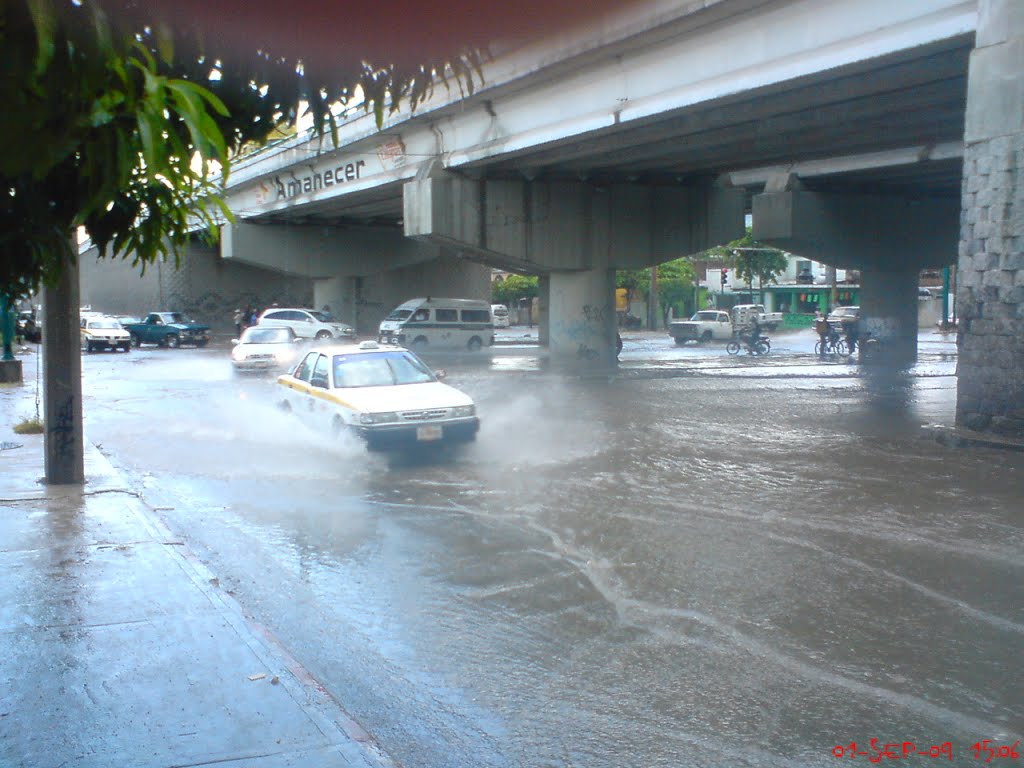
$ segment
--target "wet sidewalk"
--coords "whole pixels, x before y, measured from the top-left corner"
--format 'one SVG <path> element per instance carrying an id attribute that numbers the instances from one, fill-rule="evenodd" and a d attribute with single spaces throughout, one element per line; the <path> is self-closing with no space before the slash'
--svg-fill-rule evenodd
<path id="1" fill-rule="evenodd" d="M 248 768 L 283 768 L 293 766 L 385 766 L 392 764 L 331 696 L 263 629 L 250 620 L 218 580 L 132 491 L 86 436 L 85 486 L 45 486 L 43 436 L 14 434 L 13 425 L 36 414 L 36 364 L 34 353 L 17 355 L 26 368 L 23 385 L 0 385 L 0 765 L 21 768 L 143 766 L 244 766 Z"/>

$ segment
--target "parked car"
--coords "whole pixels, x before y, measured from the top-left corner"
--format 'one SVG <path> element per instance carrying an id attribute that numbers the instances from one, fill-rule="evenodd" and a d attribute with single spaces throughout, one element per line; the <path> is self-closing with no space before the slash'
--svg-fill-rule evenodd
<path id="1" fill-rule="evenodd" d="M 322 346 L 309 350 L 293 371 L 277 379 L 283 396 L 281 407 L 308 421 L 311 426 L 337 434 L 348 429 L 363 438 L 371 450 L 474 441 L 479 428 L 475 405 L 468 395 L 441 382 L 438 375 L 411 351 L 393 346 L 382 346 L 371 340 L 358 344 Z"/>
<path id="2" fill-rule="evenodd" d="M 860 306 L 840 306 L 834 308 L 827 317 L 827 322 L 835 324 L 841 323 L 856 322 L 860 317 Z"/>
<path id="3" fill-rule="evenodd" d="M 128 324 L 125 328 L 129 333 L 132 345 L 137 347 L 145 343 L 151 343 L 163 347 L 175 348 L 183 344 L 193 344 L 198 347 L 205 346 L 209 340 L 209 326 L 194 322 L 179 312 L 150 312 L 142 322 Z"/>
<path id="4" fill-rule="evenodd" d="M 256 325 L 244 330 L 239 339 L 233 339 L 234 347 L 231 352 L 231 360 L 234 370 L 239 373 L 291 369 L 299 357 L 301 340 L 289 327 L 265 327 Z"/>
<path id="5" fill-rule="evenodd" d="M 126 352 L 130 351 L 131 345 L 131 340 L 129 332 L 125 330 L 117 319 L 111 317 L 99 316 L 91 313 L 86 317 L 82 318 L 80 335 L 82 348 L 89 353 L 96 351 L 113 350 L 121 349 Z"/>
<path id="6" fill-rule="evenodd" d="M 272 327 L 290 327 L 299 338 L 322 340 L 335 339 L 350 340 L 355 338 L 355 332 L 352 327 L 334 320 L 329 315 L 317 310 L 305 308 L 283 308 L 273 307 L 264 310 L 258 318 L 257 324 Z"/>
<path id="7" fill-rule="evenodd" d="M 42 329 L 41 317 L 38 317 L 35 310 L 23 310 L 18 313 L 16 321 L 16 335 L 20 336 L 26 341 L 37 343 L 41 343 Z"/>

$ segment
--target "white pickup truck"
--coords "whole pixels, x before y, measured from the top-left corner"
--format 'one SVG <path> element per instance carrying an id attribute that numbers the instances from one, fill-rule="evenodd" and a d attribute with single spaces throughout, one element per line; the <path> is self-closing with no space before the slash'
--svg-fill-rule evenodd
<path id="1" fill-rule="evenodd" d="M 723 310 L 700 310 L 688 320 L 673 321 L 669 325 L 669 333 L 675 341 L 676 345 L 682 345 L 690 341 L 705 343 L 715 340 L 724 341 L 732 339 L 737 333 L 750 327 L 753 317 L 757 317 L 763 330 L 773 330 L 783 322 L 783 312 L 767 313 L 762 304 L 747 304 L 734 306 L 731 313 Z"/>
<path id="2" fill-rule="evenodd" d="M 766 312 L 763 304 L 741 304 L 733 307 L 731 316 L 732 324 L 736 330 L 744 329 L 752 324 L 752 319 L 756 316 L 763 330 L 774 330 L 783 323 L 783 312 Z"/>
<path id="3" fill-rule="evenodd" d="M 733 336 L 733 324 L 729 313 L 722 310 L 701 310 L 696 313 L 688 320 L 672 321 L 669 325 L 669 333 L 675 341 L 675 345 L 682 345 L 689 341 L 704 343 L 714 340 L 730 340 Z"/>

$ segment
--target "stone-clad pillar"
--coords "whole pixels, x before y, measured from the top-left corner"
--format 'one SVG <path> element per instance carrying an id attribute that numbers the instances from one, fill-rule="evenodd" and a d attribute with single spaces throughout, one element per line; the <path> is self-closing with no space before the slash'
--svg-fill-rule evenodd
<path id="1" fill-rule="evenodd" d="M 957 424 L 969 428 L 1024 438 L 1024 222 L 1024 4 L 1018 0 L 979 0 L 979 17 L 975 51 L 971 53 L 968 85 L 957 302 L 959 321 L 959 346 Z"/>

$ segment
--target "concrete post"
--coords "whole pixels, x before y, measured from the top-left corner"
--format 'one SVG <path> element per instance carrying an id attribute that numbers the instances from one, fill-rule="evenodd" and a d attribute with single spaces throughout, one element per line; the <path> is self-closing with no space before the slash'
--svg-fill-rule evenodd
<path id="1" fill-rule="evenodd" d="M 878 341 L 878 354 L 871 355 L 872 362 L 883 362 L 889 365 L 905 366 L 913 363 L 916 359 L 918 326 L 917 301 L 918 272 L 914 270 L 886 270 L 867 268 L 861 271 L 861 341 L 873 339 Z"/>
<path id="2" fill-rule="evenodd" d="M 56 285 L 43 289 L 43 369 L 45 440 L 45 480 L 52 484 L 72 484 L 84 482 L 84 442 L 83 438 L 78 263 L 65 263 L 63 272 Z"/>
<path id="3" fill-rule="evenodd" d="M 577 370 L 608 370 L 617 367 L 616 346 L 616 318 L 614 302 L 615 269 L 604 268 L 577 272 L 555 272 L 550 275 L 549 344 L 552 360 L 562 367 Z"/>
<path id="4" fill-rule="evenodd" d="M 980 0 L 975 50 L 971 54 L 968 81 L 960 246 L 957 275 L 958 355 L 957 425 L 1019 438 L 1024 437 L 1024 336 L 1024 190 L 1024 4 L 1016 0 Z"/>
<path id="5" fill-rule="evenodd" d="M 314 308 L 321 309 L 326 305 L 330 307 L 331 312 L 334 318 L 353 327 L 357 326 L 355 289 L 356 277 L 334 277 L 323 279 L 315 279 L 313 284 Z"/>

